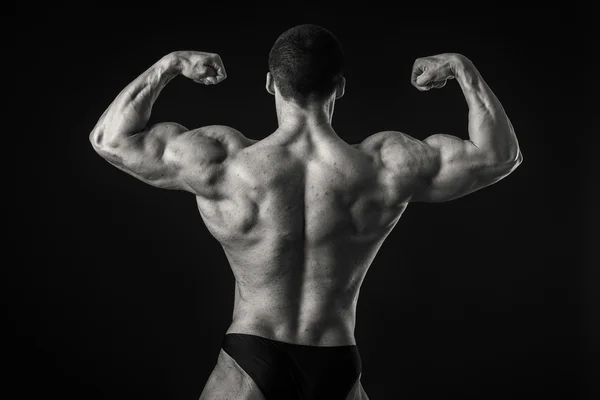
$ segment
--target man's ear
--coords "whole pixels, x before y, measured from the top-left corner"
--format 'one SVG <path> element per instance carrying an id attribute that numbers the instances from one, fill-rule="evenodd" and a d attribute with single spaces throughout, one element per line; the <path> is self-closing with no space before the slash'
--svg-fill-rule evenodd
<path id="1" fill-rule="evenodd" d="M 273 77 L 271 73 L 269 72 L 268 71 L 266 78 L 266 88 L 267 92 L 273 95 L 275 95 L 275 85 Z"/>
<path id="2" fill-rule="evenodd" d="M 345 93 L 345 89 L 346 81 L 344 77 L 341 77 L 341 78 L 336 86 L 336 99 L 338 99 L 342 97 Z"/>

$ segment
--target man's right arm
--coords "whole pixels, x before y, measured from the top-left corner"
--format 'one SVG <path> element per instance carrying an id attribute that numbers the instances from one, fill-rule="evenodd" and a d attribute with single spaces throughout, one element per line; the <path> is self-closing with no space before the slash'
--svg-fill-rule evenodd
<path id="1" fill-rule="evenodd" d="M 501 104 L 472 63 L 464 56 L 456 54 L 442 54 L 437 56 L 417 59 L 413 67 L 412 84 L 421 91 L 443 87 L 448 79 L 456 78 L 463 92 L 469 108 L 468 125 L 469 140 L 464 140 L 454 136 L 441 134 L 432 135 L 423 141 L 412 145 L 419 147 L 414 153 L 419 160 L 415 160 L 419 166 L 416 171 L 418 182 L 409 201 L 440 202 L 455 199 L 490 185 L 507 176 L 522 162 L 522 157 L 514 130 Z M 382 160 L 385 165 L 397 165 L 396 154 L 406 154 L 406 149 L 394 153 L 393 142 L 403 143 L 403 141 L 390 141 L 391 146 L 382 149 Z"/>

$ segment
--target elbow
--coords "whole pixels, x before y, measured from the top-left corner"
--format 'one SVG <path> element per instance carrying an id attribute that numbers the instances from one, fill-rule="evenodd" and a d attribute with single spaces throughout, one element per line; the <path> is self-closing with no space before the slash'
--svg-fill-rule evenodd
<path id="1" fill-rule="evenodd" d="M 488 166 L 495 167 L 501 167 L 510 166 L 515 168 L 521 164 L 523 160 L 523 156 L 518 146 L 516 148 L 502 153 L 494 152 L 488 155 L 487 160 Z"/>
<path id="2" fill-rule="evenodd" d="M 523 154 L 517 149 L 516 153 L 508 157 L 489 157 L 482 170 L 486 179 L 492 178 L 491 184 L 511 174 L 523 161 Z"/>
<path id="3" fill-rule="evenodd" d="M 103 131 L 100 129 L 95 128 L 91 133 L 90 132 L 89 139 L 90 143 L 95 151 L 98 152 L 101 150 L 102 146 L 103 135 Z"/>
<path id="4" fill-rule="evenodd" d="M 523 158 L 522 154 L 520 150 L 518 150 L 517 153 L 516 157 L 515 157 L 506 164 L 506 168 L 509 170 L 509 174 L 513 172 L 517 167 L 519 167 L 523 160 Z"/>
<path id="5" fill-rule="evenodd" d="M 501 179 L 511 174 L 516 170 L 522 162 L 523 158 L 522 154 L 518 149 L 517 154 L 509 158 L 505 158 L 500 160 L 496 160 L 493 164 L 489 165 L 489 170 L 492 175 L 496 176 Z"/>
<path id="6" fill-rule="evenodd" d="M 89 139 L 90 143 L 95 151 L 100 154 L 108 152 L 120 146 L 120 144 L 118 141 L 112 140 L 106 135 L 104 129 L 100 128 L 96 128 L 89 134 Z"/>
<path id="7" fill-rule="evenodd" d="M 510 165 L 511 165 L 515 168 L 519 166 L 522 162 L 523 160 L 523 156 L 521 150 L 517 147 L 516 154 L 510 155 L 512 156 L 503 163 Z"/>
<path id="8" fill-rule="evenodd" d="M 521 164 L 523 160 L 523 156 L 521 151 L 519 149 L 516 162 L 519 166 Z"/>

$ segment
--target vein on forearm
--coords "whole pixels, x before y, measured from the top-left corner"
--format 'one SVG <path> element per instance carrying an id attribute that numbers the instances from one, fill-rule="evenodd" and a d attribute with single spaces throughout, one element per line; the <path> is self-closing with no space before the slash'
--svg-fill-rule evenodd
<path id="1" fill-rule="evenodd" d="M 152 106 L 167 83 L 178 74 L 172 61 L 162 59 L 139 76 L 124 89 L 119 94 L 102 116 L 94 129 L 95 133 L 96 143 L 104 142 L 110 145 L 117 145 L 119 139 L 134 135 L 145 129 L 151 114 Z"/>
<path id="2" fill-rule="evenodd" d="M 503 107 L 492 91 L 475 68 L 468 63 L 461 69 L 457 79 L 463 92 L 469 108 L 469 119 L 468 128 L 471 141 L 474 145 L 489 152 L 495 159 L 510 160 L 515 159 L 518 152 L 518 143 L 510 121 Z"/>

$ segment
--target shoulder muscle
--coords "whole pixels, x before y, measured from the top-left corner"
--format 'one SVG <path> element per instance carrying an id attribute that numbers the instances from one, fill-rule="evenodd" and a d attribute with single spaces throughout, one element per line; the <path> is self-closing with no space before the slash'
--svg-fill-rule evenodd
<path id="1" fill-rule="evenodd" d="M 201 196 L 211 198 L 219 196 L 219 185 L 222 180 L 227 161 L 239 151 L 256 141 L 247 138 L 238 131 L 226 126 L 214 125 L 195 129 L 170 141 L 165 153 L 166 162 L 176 164 L 179 171 L 179 178 L 184 189 Z"/>
<path id="2" fill-rule="evenodd" d="M 434 167 L 433 163 L 436 159 L 435 154 L 435 149 L 421 141 L 401 132 L 393 131 L 384 131 L 373 135 L 364 140 L 358 147 L 358 148 L 371 154 L 380 165 L 383 168 L 395 174 L 414 174 L 419 175 Z"/>

